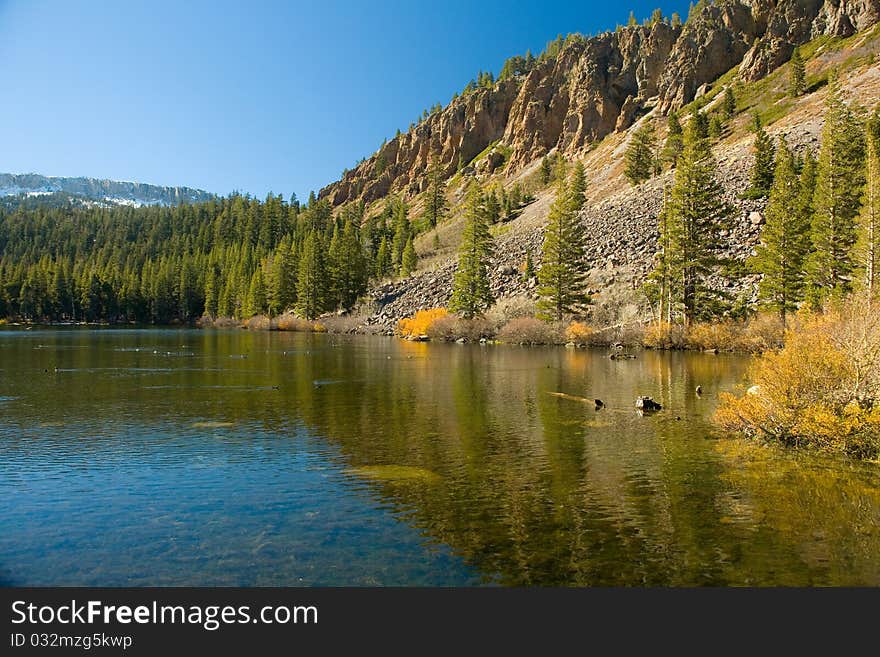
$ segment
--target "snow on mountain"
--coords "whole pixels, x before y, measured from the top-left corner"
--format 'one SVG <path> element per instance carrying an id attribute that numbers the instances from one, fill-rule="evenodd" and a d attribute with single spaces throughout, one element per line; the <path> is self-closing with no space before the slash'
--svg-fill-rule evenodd
<path id="1" fill-rule="evenodd" d="M 28 198 L 58 194 L 67 195 L 77 200 L 88 201 L 101 205 L 116 206 L 121 205 L 137 207 L 148 205 L 160 205 L 165 206 L 206 201 L 216 196 L 206 191 L 184 187 L 160 186 L 134 182 L 107 180 L 82 177 L 71 178 L 61 177 L 48 177 L 37 174 L 0 174 L 0 197 L 19 197 Z"/>

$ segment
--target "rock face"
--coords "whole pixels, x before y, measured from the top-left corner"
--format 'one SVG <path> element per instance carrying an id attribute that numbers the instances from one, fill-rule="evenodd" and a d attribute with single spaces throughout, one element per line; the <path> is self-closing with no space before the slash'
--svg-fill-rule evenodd
<path id="1" fill-rule="evenodd" d="M 664 114 L 693 100 L 701 88 L 707 89 L 719 76 L 737 65 L 744 81 L 758 80 L 789 59 L 794 46 L 822 35 L 848 36 L 880 21 L 880 0 L 719 0 L 701 7 L 682 27 L 660 22 L 650 26 L 634 26 L 588 38 L 569 38 L 557 56 L 538 63 L 529 73 L 468 93 L 384 145 L 375 154 L 319 193 L 335 206 L 361 199 L 369 203 L 393 192 L 412 196 L 425 189 L 425 173 L 430 159 L 436 159 L 448 177 L 498 140 L 504 151 L 496 149 L 490 163 L 478 163 L 481 171 L 503 169 L 510 175 L 553 149 L 574 156 L 613 131 L 627 130 L 642 114 L 656 107 Z"/>

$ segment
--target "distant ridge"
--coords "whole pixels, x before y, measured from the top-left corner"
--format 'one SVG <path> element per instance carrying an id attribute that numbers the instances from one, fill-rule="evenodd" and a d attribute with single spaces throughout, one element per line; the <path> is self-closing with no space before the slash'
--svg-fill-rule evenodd
<path id="1" fill-rule="evenodd" d="M 213 194 L 202 190 L 185 187 L 158 186 L 142 183 L 110 180 L 82 177 L 49 177 L 33 173 L 21 174 L 0 173 L 0 197 L 10 200 L 17 198 L 22 200 L 35 201 L 42 197 L 47 197 L 47 201 L 65 201 L 112 206 L 125 205 L 137 207 L 149 205 L 171 206 L 183 203 L 194 203 L 207 201 L 217 197 Z"/>

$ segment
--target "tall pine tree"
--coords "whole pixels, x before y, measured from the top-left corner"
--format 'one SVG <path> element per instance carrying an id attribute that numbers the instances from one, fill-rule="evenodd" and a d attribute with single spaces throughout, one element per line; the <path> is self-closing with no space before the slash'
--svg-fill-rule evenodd
<path id="1" fill-rule="evenodd" d="M 761 235 L 761 244 L 756 248 L 757 253 L 751 262 L 752 268 L 762 275 L 758 288 L 759 302 L 765 308 L 779 313 L 784 326 L 787 314 L 796 311 L 803 297 L 804 279 L 804 261 L 810 247 L 809 228 L 809 218 L 798 211 L 800 188 L 795 159 L 784 138 L 780 138 L 774 179 L 765 213 L 766 219 Z"/>
<path id="2" fill-rule="evenodd" d="M 715 176 L 717 166 L 708 141 L 699 124 L 692 120 L 687 126 L 683 149 L 663 217 L 669 252 L 664 256 L 665 276 L 670 282 L 670 317 L 678 314 L 686 325 L 698 319 L 710 319 L 717 311 L 715 303 L 718 295 L 708 285 L 708 278 L 716 272 L 720 263 L 717 251 L 720 243 L 719 232 L 726 225 L 730 210 L 723 199 L 721 186 Z M 674 304 L 677 313 L 671 310 Z"/>
<path id="3" fill-rule="evenodd" d="M 789 93 L 794 97 L 798 97 L 804 94 L 806 90 L 806 80 L 805 65 L 799 47 L 795 47 L 790 60 Z"/>
<path id="4" fill-rule="evenodd" d="M 808 298 L 812 307 L 819 308 L 829 296 L 839 296 L 850 291 L 855 267 L 853 248 L 857 237 L 856 224 L 864 178 L 864 132 L 854 112 L 842 100 L 838 81 L 835 76 L 831 81 L 817 167 L 815 192 L 813 201 L 814 213 L 812 220 L 812 252 L 807 260 Z"/>
<path id="5" fill-rule="evenodd" d="M 646 124 L 635 131 L 630 141 L 625 154 L 625 174 L 632 185 L 636 186 L 650 179 L 655 173 L 657 158 L 655 151 L 656 143 L 653 127 L 650 123 Z"/>
<path id="6" fill-rule="evenodd" d="M 561 321 L 566 314 L 579 312 L 590 302 L 585 287 L 589 268 L 586 259 L 586 230 L 578 215 L 585 202 L 586 181 L 584 167 L 578 161 L 568 182 L 563 175 L 557 180 L 557 195 L 551 207 L 542 245 L 542 263 L 538 274 L 540 299 L 539 304 L 543 318 Z"/>
<path id="7" fill-rule="evenodd" d="M 452 296 L 450 302 L 450 310 L 470 319 L 490 306 L 493 300 L 488 279 L 488 267 L 493 251 L 493 242 L 486 219 L 480 190 L 476 182 L 472 182 L 467 192 L 465 226 L 459 251 L 458 267 L 455 276 Z"/>
<path id="8" fill-rule="evenodd" d="M 868 123 L 866 144 L 865 185 L 862 206 L 858 221 L 858 238 L 856 250 L 857 266 L 861 271 L 865 290 L 871 298 L 880 295 L 880 107 L 877 108 Z"/>

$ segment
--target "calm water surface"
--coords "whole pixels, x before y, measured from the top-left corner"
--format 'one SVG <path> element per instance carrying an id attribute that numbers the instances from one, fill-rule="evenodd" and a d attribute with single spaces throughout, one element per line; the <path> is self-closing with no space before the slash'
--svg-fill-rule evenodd
<path id="1" fill-rule="evenodd" d="M 769 585 L 880 585 L 880 466 L 806 455 L 713 436 L 708 421 L 719 392 L 737 389 L 748 362 L 745 357 L 645 352 L 632 361 L 610 361 L 602 351 L 403 343 L 392 339 L 235 331 L 160 330 L 0 330 L 0 585 Z M 651 394 L 668 409 L 652 417 L 639 417 L 631 408 L 638 394 Z M 608 407 L 598 412 L 576 397 L 602 398 Z"/>

